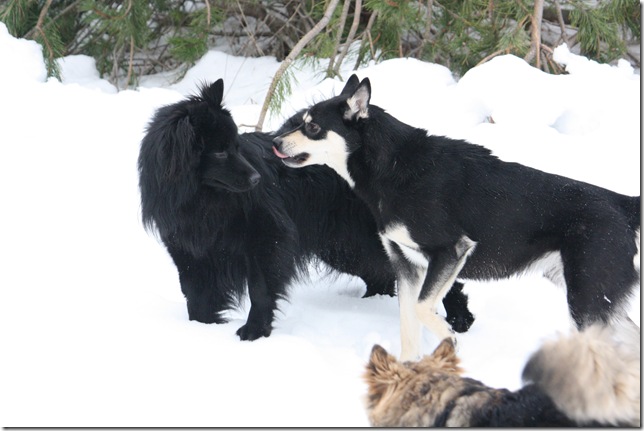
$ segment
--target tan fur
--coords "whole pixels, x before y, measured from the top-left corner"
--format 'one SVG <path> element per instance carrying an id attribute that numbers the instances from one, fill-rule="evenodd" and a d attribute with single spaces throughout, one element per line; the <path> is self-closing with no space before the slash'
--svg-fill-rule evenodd
<path id="1" fill-rule="evenodd" d="M 640 329 L 630 321 L 622 321 L 609 326 L 594 325 L 583 331 L 545 343 L 530 359 L 524 371 L 524 380 L 538 385 L 549 395 L 556 405 L 570 417 L 581 423 L 592 420 L 614 425 L 640 426 Z"/>
<path id="2" fill-rule="evenodd" d="M 553 421 L 561 420 L 560 414 L 579 424 L 596 424 L 640 426 L 640 412 L 639 329 L 633 324 L 628 327 L 613 327 L 591 326 L 586 330 L 545 344 L 533 356 L 524 371 L 524 378 L 531 379 L 551 401 L 552 410 L 559 409 L 560 413 L 553 413 Z M 476 380 L 462 377 L 453 342 L 448 338 L 441 342 L 435 351 L 417 362 L 400 362 L 378 345 L 374 346 L 364 376 L 369 388 L 366 402 L 369 420 L 372 425 L 384 427 L 431 426 L 438 424 L 461 427 L 470 426 L 482 417 L 480 413 L 506 402 L 509 390 L 491 388 Z"/>
<path id="3" fill-rule="evenodd" d="M 374 345 L 365 376 L 369 388 L 367 403 L 370 421 L 373 426 L 396 427 L 419 426 L 431 426 L 450 402 L 457 402 L 447 423 L 448 426 L 467 426 L 469 422 L 469 414 L 473 409 L 486 403 L 495 398 L 497 391 L 470 379 L 463 379 L 460 375 L 462 371 L 451 338 L 446 338 L 439 345 L 432 355 L 426 356 L 417 362 L 400 362 L 378 345 Z M 472 385 L 479 386 L 482 390 L 469 397 L 458 397 L 463 389 Z"/>

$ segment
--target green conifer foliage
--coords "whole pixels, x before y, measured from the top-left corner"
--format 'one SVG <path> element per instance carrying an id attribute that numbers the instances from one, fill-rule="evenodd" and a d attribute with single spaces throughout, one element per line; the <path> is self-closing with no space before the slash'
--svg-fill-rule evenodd
<path id="1" fill-rule="evenodd" d="M 338 76 L 343 62 L 355 65 L 397 57 L 413 57 L 442 64 L 461 75 L 469 69 L 498 55 L 514 54 L 549 72 L 562 72 L 552 60 L 552 50 L 564 41 L 590 58 L 604 63 L 625 57 L 637 68 L 640 60 L 627 51 L 627 42 L 631 44 L 641 38 L 641 5 L 635 0 L 341 0 L 322 32 L 306 43 L 295 63 L 323 58 L 332 58 L 331 64 L 320 65 L 320 76 Z M 92 56 L 102 77 L 122 87 L 136 84 L 138 76 L 169 70 L 186 70 L 210 48 L 228 44 L 228 51 L 242 55 L 274 55 L 282 61 L 306 34 L 320 21 L 332 0 L 286 0 L 277 2 L 269 0 L 5 0 L 0 3 L 0 19 L 14 36 L 34 40 L 41 43 L 49 75 L 58 76 L 56 59 L 65 55 L 84 54 Z M 278 100 L 283 99 L 291 86 L 287 81 L 277 86 Z M 550 39 L 545 39 L 540 29 L 547 26 Z M 553 29 L 562 33 L 558 40 L 552 40 Z M 350 47 L 357 55 L 346 55 Z"/>

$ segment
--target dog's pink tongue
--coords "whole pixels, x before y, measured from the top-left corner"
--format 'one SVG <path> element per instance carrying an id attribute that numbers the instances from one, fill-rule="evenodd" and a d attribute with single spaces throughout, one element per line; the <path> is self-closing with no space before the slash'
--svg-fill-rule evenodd
<path id="1" fill-rule="evenodd" d="M 275 155 L 280 158 L 283 159 L 290 157 L 282 153 L 274 146 L 272 148 Z"/>

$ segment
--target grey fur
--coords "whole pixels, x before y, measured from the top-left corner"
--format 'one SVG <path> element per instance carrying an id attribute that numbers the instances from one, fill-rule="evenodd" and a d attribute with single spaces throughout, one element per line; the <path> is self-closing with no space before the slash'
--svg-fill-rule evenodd
<path id="1" fill-rule="evenodd" d="M 537 384 L 553 400 L 557 407 L 573 419 L 581 423 L 593 421 L 616 425 L 640 426 L 640 329 L 631 320 L 622 320 L 607 326 L 596 324 L 591 326 L 582 332 L 576 332 L 571 335 L 547 342 L 530 358 L 523 371 L 524 382 Z"/>

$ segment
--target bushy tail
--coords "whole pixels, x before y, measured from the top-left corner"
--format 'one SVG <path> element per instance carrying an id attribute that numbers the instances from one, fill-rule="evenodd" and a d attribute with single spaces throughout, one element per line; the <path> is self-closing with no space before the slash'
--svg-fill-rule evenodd
<path id="1" fill-rule="evenodd" d="M 572 419 L 580 423 L 597 423 L 619 426 L 640 426 L 640 329 L 631 320 L 624 320 L 609 326 L 597 324 L 589 327 L 583 331 L 546 343 L 530 358 L 523 371 L 523 383 L 534 383 L 547 393 L 560 410 Z"/>

